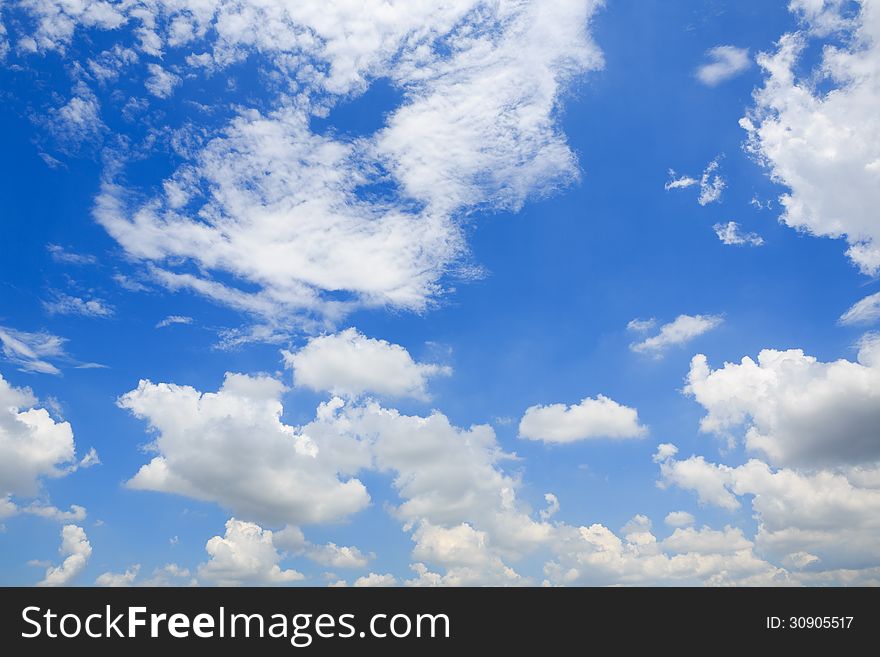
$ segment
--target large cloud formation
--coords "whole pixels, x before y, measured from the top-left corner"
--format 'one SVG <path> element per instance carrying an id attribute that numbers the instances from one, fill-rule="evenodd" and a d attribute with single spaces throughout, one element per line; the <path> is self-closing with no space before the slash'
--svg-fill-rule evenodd
<path id="1" fill-rule="evenodd" d="M 111 158 L 94 215 L 132 258 L 146 263 L 153 279 L 172 289 L 190 289 L 273 322 L 281 316 L 312 314 L 333 320 L 359 304 L 422 310 L 444 291 L 443 277 L 451 270 L 468 277 L 460 262 L 467 249 L 459 221 L 474 209 L 518 209 L 529 197 L 542 195 L 577 178 L 579 167 L 558 125 L 562 97 L 571 79 L 602 66 L 602 59 L 587 30 L 599 0 L 488 2 L 481 0 L 344 2 L 257 0 L 216 2 L 149 0 L 140 3 L 68 2 L 12 3 L 12 50 L 26 62 L 28 53 L 66 53 L 79 36 L 106 30 L 117 42 L 76 68 L 77 87 L 71 100 L 91 113 L 58 110 L 57 126 L 85 136 L 107 132 L 99 97 L 102 85 L 123 73 L 142 76 L 152 98 L 133 99 L 140 108 L 186 92 L 186 79 L 231 71 L 258 54 L 264 71 L 259 107 L 238 104 L 227 121 L 194 139 L 181 164 L 151 197 L 125 185 L 125 156 Z M 364 93 L 377 80 L 387 80 L 403 97 L 385 116 L 383 126 L 364 136 L 321 134 L 313 129 L 312 120 Z"/>
<path id="2" fill-rule="evenodd" d="M 819 236 L 845 238 L 849 244 L 848 255 L 864 274 L 875 275 L 880 271 L 880 226 L 876 210 L 880 203 L 880 87 L 880 1 L 858 0 L 858 14 L 851 16 L 847 2 L 821 2 L 794 0 L 791 5 L 801 18 L 802 30 L 782 35 L 775 53 L 762 53 L 757 60 L 766 73 L 765 85 L 755 93 L 755 107 L 740 123 L 748 133 L 748 147 L 769 170 L 773 179 L 790 189 L 779 198 L 784 209 L 781 220 L 791 227 Z M 815 68 L 799 75 L 804 51 L 817 38 L 822 44 L 822 54 Z"/>

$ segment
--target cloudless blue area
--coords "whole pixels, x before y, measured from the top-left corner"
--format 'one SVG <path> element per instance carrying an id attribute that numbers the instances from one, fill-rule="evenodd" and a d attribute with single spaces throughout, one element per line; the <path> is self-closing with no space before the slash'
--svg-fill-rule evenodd
<path id="1" fill-rule="evenodd" d="M 777 196 L 783 192 L 741 148 L 746 134 L 738 125 L 763 77 L 757 66 L 715 87 L 703 86 L 693 76 L 707 49 L 723 43 L 765 52 L 794 22 L 783 1 L 670 2 L 663 0 L 610 0 L 596 18 L 593 34 L 605 55 L 606 67 L 575 84 L 566 99 L 560 121 L 583 170 L 581 182 L 546 199 L 531 201 L 518 214 L 496 213 L 478 218 L 467 227 L 472 261 L 487 271 L 482 280 L 450 282 L 454 289 L 423 315 L 360 310 L 342 324 L 406 347 L 416 360 L 451 364 L 455 375 L 432 381 L 430 401 L 397 403 L 402 412 L 426 414 L 436 407 L 459 426 L 492 423 L 505 450 L 521 457 L 503 467 L 523 473 L 522 497 L 536 509 L 544 506 L 543 493 L 554 492 L 562 503 L 558 519 L 577 524 L 603 523 L 615 531 L 636 513 L 646 514 L 664 537 L 663 517 L 671 510 L 690 510 L 701 524 L 753 526 L 747 506 L 738 513 L 698 507 L 692 493 L 657 489 L 658 467 L 650 460 L 659 442 L 675 442 L 684 457 L 696 452 L 716 461 L 723 445 L 697 430 L 702 408 L 681 392 L 692 355 L 704 352 L 714 368 L 767 348 L 800 348 L 823 360 L 853 357 L 856 331 L 835 325 L 838 317 L 854 302 L 877 289 L 846 260 L 844 242 L 802 236 L 778 222 Z M 143 423 L 115 405 L 116 398 L 146 379 L 217 390 L 226 371 L 279 373 L 290 384 L 276 345 L 248 345 L 229 351 L 215 349 L 218 330 L 244 325 L 243 316 L 191 294 L 122 289 L 113 275 L 135 276 L 136 269 L 90 214 L 102 173 L 101 148 L 117 148 L 112 132 L 143 134 L 149 125 L 183 126 L 188 120 L 219 125 L 231 115 L 221 108 L 234 96 L 258 100 L 262 90 L 259 70 L 250 62 L 206 80 L 186 80 L 171 101 L 151 101 L 148 120 L 113 124 L 99 147 L 63 145 L 32 118 L 53 106 L 52 91 L 69 96 L 71 83 L 57 55 L 47 55 L 36 72 L 0 69 L 0 213 L 0 326 L 63 335 L 71 359 L 105 365 L 101 370 L 64 366 L 60 376 L 20 372 L 13 363 L 0 361 L 0 373 L 16 386 L 29 386 L 40 399 L 54 398 L 73 427 L 80 456 L 94 445 L 103 465 L 45 483 L 50 499 L 60 508 L 76 502 L 89 510 L 85 526 L 95 550 L 81 583 L 140 562 L 144 575 L 169 561 L 192 567 L 206 560 L 205 541 L 222 530 L 229 513 L 215 505 L 157 493 L 130 491 L 122 486 L 151 457 L 140 449 L 152 439 Z M 636 409 L 651 435 L 638 441 L 593 441 L 551 447 L 517 438 L 517 424 L 526 408 L 535 404 L 574 403 L 601 393 Z M 411 541 L 382 505 L 397 500 L 387 475 L 362 473 L 374 504 L 342 526 L 305 527 L 308 540 L 357 546 L 378 556 L 368 569 L 406 579 Z M 58 562 L 58 523 L 23 515 L 7 519 L 0 537 L 1 584 L 28 585 L 43 577 L 43 568 L 26 565 L 31 558 Z M 403 96 L 386 81 L 379 81 L 361 97 L 348 99 L 311 124 L 316 132 L 352 138 L 374 132 Z M 628 345 L 640 337 L 625 328 L 634 317 L 666 323 L 681 314 L 724 314 L 724 325 L 659 359 L 631 352 Z M 696 177 L 716 155 L 728 185 L 721 202 L 700 207 L 694 188 L 664 192 L 668 168 Z M 117 311 L 108 319 L 47 315 L 41 304 L 55 291 L 107 299 Z M 142 189 L 159 183 L 181 160 L 169 145 L 127 171 L 131 184 Z M 765 237 L 762 248 L 724 246 L 711 227 L 730 220 Z M 292 389 L 285 397 L 286 422 L 308 422 L 322 396 Z M 96 266 L 58 264 L 46 249 L 49 243 L 99 258 Z M 136 82 L 120 81 L 116 102 L 105 88 L 100 101 L 122 105 L 130 94 L 145 95 Z M 320 566 L 294 559 L 288 562 L 321 585 Z M 167 315 L 188 315 L 194 324 L 154 328 Z M 774 201 L 773 210 L 760 210 L 749 203 L 753 197 Z M 196 110 L 185 99 L 213 106 L 211 113 Z M 39 156 L 42 151 L 59 161 L 53 169 Z M 725 456 L 730 464 L 746 457 L 736 451 Z"/>

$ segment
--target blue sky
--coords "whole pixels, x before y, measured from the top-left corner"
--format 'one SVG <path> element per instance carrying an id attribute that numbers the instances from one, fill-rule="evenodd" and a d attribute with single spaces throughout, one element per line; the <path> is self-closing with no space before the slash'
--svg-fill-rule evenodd
<path id="1" fill-rule="evenodd" d="M 262 17 L 224 5 L 206 18 L 159 2 L 123 3 L 1 3 L 2 103 L 0 310 L 0 373 L 11 391 L 30 387 L 32 399 L 10 403 L 11 428 L 0 427 L 10 471 L 0 470 L 7 505 L 0 540 L 3 584 L 427 584 L 824 584 L 878 582 L 880 362 L 871 326 L 880 316 L 877 199 L 880 151 L 875 89 L 880 75 L 878 2 L 572 2 L 551 10 L 536 3 L 464 3 L 360 13 L 353 4 L 294 14 L 269 3 Z M 220 402 L 215 417 L 186 405 L 183 388 L 156 388 L 119 403 L 142 380 L 216 393 L 228 371 L 286 387 Z M 53 424 L 69 423 L 77 453 L 41 457 L 34 452 L 68 444 L 44 425 L 26 432 L 20 415 L 46 408 Z M 323 489 L 307 484 L 308 457 L 280 457 L 295 442 L 317 448 Z M 177 479 L 132 479 L 153 457 L 164 459 Z M 254 436 L 277 429 L 267 405 L 281 401 L 287 433 L 265 441 Z M 337 421 L 313 422 L 317 406 L 337 396 Z M 432 415 L 450 429 L 416 428 L 405 419 Z M 357 480 L 365 492 L 343 502 L 342 482 Z M 278 512 L 268 507 L 288 494 L 305 505 Z M 704 354 L 712 374 L 701 375 L 695 355 Z"/>

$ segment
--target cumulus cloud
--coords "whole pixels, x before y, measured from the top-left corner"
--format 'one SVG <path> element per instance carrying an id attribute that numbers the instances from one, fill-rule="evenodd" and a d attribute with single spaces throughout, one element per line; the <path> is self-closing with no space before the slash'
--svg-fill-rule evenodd
<path id="1" fill-rule="evenodd" d="M 382 574 L 372 573 L 372 572 L 367 575 L 357 578 L 353 584 L 354 587 L 391 587 L 397 585 L 397 579 L 392 575 L 388 573 Z"/>
<path id="2" fill-rule="evenodd" d="M 876 111 L 880 98 L 880 4 L 875 0 L 860 0 L 856 15 L 844 11 L 845 2 L 812 2 L 797 0 L 790 5 L 802 19 L 800 30 L 782 35 L 775 52 L 759 54 L 758 61 L 765 74 L 765 83 L 755 94 L 755 107 L 739 122 L 748 134 L 748 148 L 776 181 L 789 189 L 779 200 L 783 210 L 781 219 L 787 226 L 817 236 L 845 239 L 849 246 L 847 255 L 862 272 L 875 276 L 880 270 L 880 226 L 876 219 L 876 209 L 880 203 L 880 116 Z M 819 63 L 801 73 L 804 50 L 814 45 L 821 47 Z"/>
<path id="3" fill-rule="evenodd" d="M 695 492 L 702 503 L 714 505 L 731 511 L 740 508 L 742 498 L 751 497 L 751 506 L 759 525 L 755 542 L 764 554 L 803 568 L 813 563 L 827 569 L 876 567 L 877 557 L 876 546 L 880 536 L 880 524 L 877 519 L 880 508 L 880 488 L 860 485 L 854 472 L 821 469 L 805 473 L 791 468 L 775 469 L 757 458 L 735 467 L 707 462 L 702 456 L 692 456 L 684 460 L 668 459 L 661 464 L 661 480 L 664 485 L 673 485 Z"/>
<path id="4" fill-rule="evenodd" d="M 713 225 L 713 229 L 717 237 L 723 244 L 733 246 L 741 246 L 745 245 L 752 246 L 762 246 L 765 240 L 759 235 L 752 232 L 746 233 L 742 232 L 740 225 L 736 222 L 730 221 L 725 224 L 721 223 L 717 223 Z"/>
<path id="5" fill-rule="evenodd" d="M 198 575 L 202 580 L 220 586 L 237 586 L 245 584 L 258 585 L 283 585 L 301 580 L 305 577 L 300 573 L 291 569 L 282 569 L 279 565 L 281 558 L 273 542 L 273 533 L 253 523 L 240 521 L 232 518 L 227 521 L 224 536 L 214 536 L 207 543 L 205 548 L 210 557 L 209 561 L 199 566 Z"/>
<path id="6" fill-rule="evenodd" d="M 880 317 L 880 291 L 862 299 L 851 306 L 839 319 L 839 323 L 843 325 L 854 325 L 875 323 Z"/>
<path id="7" fill-rule="evenodd" d="M 715 86 L 744 72 L 751 66 L 748 49 L 727 45 L 721 45 L 712 48 L 706 52 L 706 57 L 709 61 L 698 68 L 696 74 L 699 81 L 708 86 Z"/>
<path id="8" fill-rule="evenodd" d="M 29 389 L 14 387 L 0 375 L 0 497 L 11 495 L 33 497 L 39 493 L 42 479 L 65 476 L 76 464 L 73 430 L 68 422 L 56 422 L 45 408 L 37 408 L 37 400 Z"/>
<path id="9" fill-rule="evenodd" d="M 740 363 L 728 363 L 716 370 L 710 369 L 706 356 L 698 355 L 693 358 L 685 389 L 707 412 L 700 422 L 701 431 L 728 437 L 741 430 L 746 448 L 767 458 L 774 466 L 856 464 L 880 460 L 880 338 L 869 335 L 862 343 L 856 363 L 843 359 L 824 363 L 798 349 L 782 351 L 766 349 L 758 353 L 757 361 L 745 356 Z"/>
<path id="10" fill-rule="evenodd" d="M 693 316 L 682 314 L 671 322 L 661 326 L 658 334 L 647 338 L 641 342 L 631 344 L 630 349 L 635 352 L 649 354 L 656 356 L 662 355 L 665 350 L 672 346 L 682 345 L 719 326 L 723 323 L 723 318 L 718 315 L 697 315 Z"/>
<path id="11" fill-rule="evenodd" d="M 298 386 L 349 397 L 356 397 L 366 392 L 396 397 L 413 397 L 423 399 L 427 396 L 427 381 L 432 376 L 452 374 L 449 367 L 415 362 L 405 348 L 387 341 L 368 338 L 352 327 L 337 334 L 312 338 L 303 348 L 296 352 L 284 352 L 285 363 L 293 370 L 294 382 Z"/>
<path id="12" fill-rule="evenodd" d="M 79 526 L 70 524 L 63 527 L 61 533 L 62 542 L 58 552 L 65 558 L 59 566 L 50 566 L 46 571 L 44 579 L 39 582 L 37 586 L 64 586 L 68 584 L 84 570 L 91 555 L 92 548 L 84 530 Z"/>
<path id="13" fill-rule="evenodd" d="M 538 405 L 528 408 L 519 424 L 519 436 L 524 438 L 552 443 L 566 443 L 597 438 L 628 439 L 644 437 L 647 433 L 647 428 L 640 424 L 636 409 L 622 405 L 603 395 L 599 395 L 595 398 L 585 398 L 578 404 L 568 406 L 564 404 Z"/>
<path id="14" fill-rule="evenodd" d="M 227 374 L 219 392 L 203 393 L 191 387 L 141 381 L 138 388 L 120 397 L 117 404 L 148 422 L 157 435 L 154 446 L 158 454 L 126 484 L 130 488 L 173 493 L 216 502 L 239 516 L 270 524 L 325 522 L 342 518 L 365 507 L 370 499 L 362 482 L 348 475 L 370 462 L 366 448 L 356 439 L 323 430 L 319 421 L 298 429 L 281 421 L 283 384 L 269 377 Z M 320 406 L 318 414 L 332 413 L 336 401 Z"/>

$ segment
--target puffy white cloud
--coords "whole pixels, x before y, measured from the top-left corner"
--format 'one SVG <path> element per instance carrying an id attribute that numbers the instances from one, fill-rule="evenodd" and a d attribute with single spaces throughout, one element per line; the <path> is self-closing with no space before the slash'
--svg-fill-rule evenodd
<path id="1" fill-rule="evenodd" d="M 709 61 L 698 68 L 696 74 L 699 81 L 708 86 L 715 86 L 744 72 L 751 66 L 748 49 L 727 45 L 719 45 L 707 51 L 706 56 Z"/>
<path id="2" fill-rule="evenodd" d="M 669 347 L 684 344 L 705 333 L 723 324 L 723 318 L 718 315 L 697 315 L 693 316 L 682 314 L 671 322 L 661 326 L 658 334 L 650 337 L 641 342 L 631 344 L 630 349 L 635 352 L 651 354 L 659 357 Z"/>
<path id="3" fill-rule="evenodd" d="M 820 565 L 829 569 L 878 567 L 877 545 L 880 538 L 880 488 L 866 486 L 850 471 L 819 470 L 803 472 L 789 468 L 776 469 L 755 458 L 738 467 L 709 463 L 701 456 L 692 456 L 680 462 L 671 458 L 661 464 L 662 483 L 694 491 L 703 502 L 734 510 L 740 506 L 740 498 L 751 495 L 751 505 L 759 524 L 755 542 L 762 552 L 797 568 Z"/>
<path id="4" fill-rule="evenodd" d="M 664 522 L 671 527 L 687 527 L 694 524 L 695 520 L 694 516 L 688 512 L 684 511 L 674 511 L 667 514 L 664 519 Z"/>
<path id="5" fill-rule="evenodd" d="M 132 586 L 139 572 L 140 568 L 140 564 L 135 564 L 122 573 L 104 572 L 96 578 L 95 585 L 101 587 L 113 587 L 115 588 Z"/>
<path id="6" fill-rule="evenodd" d="M 782 351 L 767 349 L 760 351 L 757 361 L 745 356 L 740 363 L 725 363 L 721 369 L 711 370 L 704 355 L 693 357 L 685 391 L 708 411 L 699 424 L 702 431 L 729 437 L 734 429 L 743 427 L 745 448 L 763 454 L 774 465 L 818 465 L 855 464 L 880 460 L 880 339 L 870 335 L 862 344 L 856 363 L 843 359 L 825 364 L 797 349 Z"/>
<path id="7" fill-rule="evenodd" d="M 854 304 L 840 317 L 839 322 L 844 325 L 852 325 L 873 323 L 880 319 L 880 291 L 862 299 Z"/>
<path id="8" fill-rule="evenodd" d="M 764 86 L 755 93 L 755 107 L 740 123 L 747 132 L 749 149 L 769 171 L 772 178 L 789 189 L 779 199 L 783 208 L 782 221 L 793 228 L 818 236 L 847 239 L 848 255 L 864 274 L 875 275 L 880 269 L 880 225 L 875 216 L 880 201 L 880 115 L 875 111 L 880 101 L 880 1 L 860 0 L 855 17 L 844 11 L 846 3 L 797 0 L 790 6 L 801 15 L 803 30 L 783 34 L 774 53 L 763 53 L 757 58 L 766 75 Z M 801 73 L 803 52 L 818 38 L 822 53 L 818 65 Z"/>
<path id="9" fill-rule="evenodd" d="M 629 439 L 644 437 L 647 433 L 647 428 L 640 424 L 636 409 L 622 405 L 603 395 L 599 395 L 595 398 L 585 398 L 578 404 L 568 406 L 564 404 L 538 405 L 528 408 L 519 424 L 519 437 L 551 443 L 566 443 L 596 438 Z"/>
<path id="10" fill-rule="evenodd" d="M 628 526 L 629 532 L 622 538 L 603 525 L 560 528 L 556 558 L 545 565 L 547 583 L 561 585 L 644 584 L 777 585 L 791 582 L 788 573 L 757 556 L 752 542 L 745 538 L 738 529 L 730 528 L 718 531 L 705 527 L 699 530 L 678 528 L 668 539 L 659 542 L 643 518 L 636 517 Z"/>
<path id="11" fill-rule="evenodd" d="M 369 575 L 358 577 L 353 584 L 354 587 L 390 587 L 398 585 L 397 579 L 392 575 L 388 573 L 384 574 L 371 573 L 367 574 Z"/>
<path id="12" fill-rule="evenodd" d="M 301 580 L 305 576 L 292 569 L 284 570 L 278 565 L 281 560 L 281 556 L 273 545 L 273 533 L 251 522 L 243 522 L 232 518 L 227 521 L 225 535 L 212 537 L 206 544 L 206 550 L 210 556 L 210 560 L 198 567 L 198 577 L 219 586 L 236 586 L 244 584 L 259 585 L 276 585 L 285 584 Z"/>
<path id="13" fill-rule="evenodd" d="M 92 548 L 84 530 L 79 526 L 70 524 L 63 527 L 61 532 L 62 542 L 58 552 L 65 557 L 60 566 L 50 566 L 46 571 L 44 579 L 39 582 L 37 586 L 63 586 L 69 583 L 84 570 L 91 555 Z"/>
<path id="14" fill-rule="evenodd" d="M 229 373 L 217 393 L 202 393 L 191 387 L 145 381 L 118 400 L 119 406 L 146 420 L 157 434 L 154 446 L 158 454 L 126 484 L 131 488 L 174 493 L 216 502 L 239 516 L 269 524 L 325 522 L 342 518 L 365 507 L 370 497 L 360 480 L 341 477 L 369 464 L 367 449 L 355 438 L 330 431 L 319 421 L 298 429 L 282 422 L 281 383 L 266 376 L 251 376 Z M 320 406 L 318 414 L 331 414 L 341 401 L 336 400 Z"/>
<path id="15" fill-rule="evenodd" d="M 763 238 L 759 235 L 753 232 L 743 233 L 739 224 L 734 221 L 730 221 L 725 224 L 721 223 L 717 223 L 713 225 L 713 229 L 721 242 L 726 245 L 737 246 L 747 245 L 752 246 L 760 246 L 764 244 Z"/>
<path id="16" fill-rule="evenodd" d="M 66 422 L 56 422 L 45 408 L 36 408 L 37 400 L 29 389 L 14 387 L 0 375 L 0 497 L 15 495 L 30 497 L 37 495 L 40 490 L 40 480 L 45 477 L 53 478 L 63 476 L 76 466 L 74 438 L 70 424 Z"/>
<path id="17" fill-rule="evenodd" d="M 412 397 L 424 399 L 427 395 L 427 381 L 431 376 L 452 374 L 450 368 L 432 364 L 416 363 L 405 348 L 387 341 L 368 338 L 352 327 L 339 333 L 312 338 L 302 349 L 293 353 L 284 351 L 285 362 L 293 370 L 294 382 L 298 386 L 350 397 L 355 397 L 365 393 L 373 393 L 397 397 Z"/>

